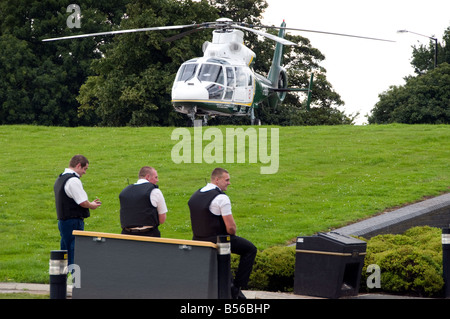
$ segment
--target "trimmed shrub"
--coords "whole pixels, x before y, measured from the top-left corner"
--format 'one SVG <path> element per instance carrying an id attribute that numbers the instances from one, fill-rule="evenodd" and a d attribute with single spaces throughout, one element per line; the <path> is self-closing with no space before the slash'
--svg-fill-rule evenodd
<path id="1" fill-rule="evenodd" d="M 293 292 L 295 261 L 295 247 L 276 246 L 265 249 L 264 251 L 258 251 L 248 285 L 248 289 L 270 291 Z M 238 255 L 232 255 L 232 263 L 231 267 L 233 273 L 237 270 L 239 259 Z"/>
<path id="2" fill-rule="evenodd" d="M 371 274 L 366 272 L 367 266 L 371 264 L 375 264 L 379 266 L 381 270 L 381 287 L 379 291 L 418 296 L 434 297 L 442 295 L 444 283 L 442 275 L 442 256 L 441 229 L 426 226 L 424 227 L 414 227 L 400 235 L 382 235 L 376 236 L 367 241 L 367 253 L 364 266 L 362 272 L 361 287 L 361 291 L 375 291 L 372 289 L 368 289 L 366 285 L 367 276 Z"/>

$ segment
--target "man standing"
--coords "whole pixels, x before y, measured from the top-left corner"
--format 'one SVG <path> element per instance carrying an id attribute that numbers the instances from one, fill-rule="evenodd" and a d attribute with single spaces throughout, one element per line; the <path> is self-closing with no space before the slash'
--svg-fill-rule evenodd
<path id="1" fill-rule="evenodd" d="M 227 170 L 220 168 L 215 168 L 211 175 L 211 182 L 194 193 L 188 202 L 189 207 L 194 240 L 209 241 L 216 243 L 218 235 L 230 235 L 231 252 L 240 255 L 240 260 L 238 268 L 231 290 L 232 299 L 246 299 L 240 289 L 247 286 L 257 251 L 256 247 L 249 241 L 243 238 L 236 236 L 236 224 L 232 215 L 230 198 L 224 192 L 230 184 L 230 176 Z"/>
<path id="2" fill-rule="evenodd" d="M 54 185 L 55 200 L 58 222 L 58 226 L 61 237 L 60 245 L 62 250 L 68 250 L 68 265 L 73 264 L 74 260 L 74 250 L 75 238 L 72 234 L 73 230 L 84 230 L 84 218 L 90 217 L 90 209 L 96 209 L 102 204 L 97 198 L 92 202 L 89 201 L 80 179 L 86 172 L 90 163 L 84 155 L 74 155 L 69 163 L 69 166 L 57 179 Z"/>
<path id="3" fill-rule="evenodd" d="M 157 185 L 158 179 L 157 171 L 153 168 L 148 166 L 143 166 L 139 172 L 138 180 L 135 184 L 130 185 L 123 189 L 119 196 L 120 204 L 120 220 L 123 234 L 156 237 L 161 237 L 158 226 L 164 223 L 166 219 L 167 208 L 164 197 Z"/>

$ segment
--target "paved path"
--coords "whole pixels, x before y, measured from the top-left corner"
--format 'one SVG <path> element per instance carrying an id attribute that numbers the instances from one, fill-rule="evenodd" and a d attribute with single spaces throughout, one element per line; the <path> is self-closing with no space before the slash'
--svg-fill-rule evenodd
<path id="1" fill-rule="evenodd" d="M 50 288 L 48 284 L 22 283 L 8 283 L 0 282 L 0 293 L 19 293 L 42 294 L 49 294 Z M 298 295 L 291 293 L 276 292 L 256 291 L 246 290 L 242 292 L 249 300 L 256 299 L 292 299 L 290 300 L 299 299 L 325 299 L 323 298 L 310 296 Z M 382 294 L 361 294 L 351 297 L 344 297 L 341 299 L 422 299 L 424 298 L 413 297 Z M 72 287 L 68 285 L 67 293 L 68 299 L 70 299 L 72 295 Z"/>
<path id="2" fill-rule="evenodd" d="M 417 226 L 422 226 L 426 225 L 439 228 L 448 227 L 450 223 L 450 192 L 442 195 L 399 208 L 395 210 L 381 214 L 377 216 L 363 220 L 335 230 L 333 231 L 346 235 L 362 236 L 367 239 L 380 234 L 395 234 L 402 233 L 412 227 Z"/>
<path id="3" fill-rule="evenodd" d="M 0 283 L 0 293 L 19 293 L 42 294 L 49 294 L 50 288 L 48 284 L 22 283 Z M 252 291 L 248 290 L 243 292 L 247 299 L 318 299 L 317 297 L 303 296 L 290 293 L 283 293 L 259 291 Z M 72 287 L 69 285 L 67 291 L 69 299 L 72 295 Z"/>

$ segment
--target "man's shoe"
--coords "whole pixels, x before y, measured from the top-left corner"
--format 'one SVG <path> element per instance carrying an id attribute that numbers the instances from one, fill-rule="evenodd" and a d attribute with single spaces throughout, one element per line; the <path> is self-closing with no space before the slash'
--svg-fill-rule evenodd
<path id="1" fill-rule="evenodd" d="M 231 289 L 231 295 L 232 299 L 246 299 L 245 295 L 242 292 L 239 287 L 232 286 Z"/>

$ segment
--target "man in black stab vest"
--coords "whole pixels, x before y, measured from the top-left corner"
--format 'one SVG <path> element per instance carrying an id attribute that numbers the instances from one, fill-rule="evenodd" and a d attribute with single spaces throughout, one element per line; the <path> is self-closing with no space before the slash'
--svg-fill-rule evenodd
<path id="1" fill-rule="evenodd" d="M 167 207 L 163 195 L 156 184 L 158 181 L 158 176 L 157 172 L 154 168 L 147 166 L 143 166 L 139 172 L 138 180 L 135 184 L 130 185 L 123 189 L 119 196 L 120 204 L 120 219 L 122 230 L 122 234 L 156 237 L 161 237 L 158 226 L 166 221 Z"/>
<path id="2" fill-rule="evenodd" d="M 84 230 L 84 218 L 90 217 L 90 209 L 96 209 L 102 204 L 97 198 L 92 202 L 89 201 L 80 179 L 86 172 L 90 163 L 84 155 L 74 155 L 69 163 L 69 167 L 56 179 L 54 186 L 55 199 L 59 232 L 60 230 L 61 240 L 60 244 L 61 250 L 68 250 L 68 264 L 74 264 L 74 250 L 75 238 L 72 234 L 73 230 Z"/>
<path id="3" fill-rule="evenodd" d="M 249 241 L 236 235 L 236 224 L 232 215 L 230 198 L 224 192 L 230 184 L 230 176 L 227 170 L 220 168 L 215 168 L 211 175 L 211 182 L 204 187 L 195 192 L 188 201 L 188 205 L 190 210 L 191 223 L 193 232 L 193 240 L 209 241 L 216 243 L 218 235 L 230 235 L 231 252 L 240 255 L 240 262 L 233 283 L 231 290 L 232 299 L 246 299 L 240 289 L 246 287 L 252 270 L 257 251 L 256 247 Z"/>

